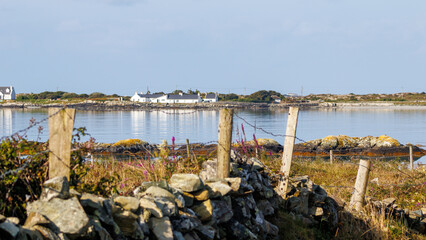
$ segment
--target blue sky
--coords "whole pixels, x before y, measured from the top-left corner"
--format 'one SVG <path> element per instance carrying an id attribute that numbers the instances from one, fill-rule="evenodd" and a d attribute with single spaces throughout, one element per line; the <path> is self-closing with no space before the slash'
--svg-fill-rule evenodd
<path id="1" fill-rule="evenodd" d="M 0 86 L 13 85 L 18 93 L 53 91 L 57 90 L 81 93 L 102 92 L 110 94 L 131 95 L 136 91 L 172 91 L 176 89 L 198 89 L 204 91 L 231 92 L 247 94 L 261 89 L 300 93 L 303 87 L 303 94 L 316 93 L 385 93 L 426 91 L 426 0 L 399 1 L 393 0 L 305 0 L 297 1 L 277 0 L 263 1 L 241 0 L 214 1 L 198 0 L 36 0 L 0 0 Z"/>

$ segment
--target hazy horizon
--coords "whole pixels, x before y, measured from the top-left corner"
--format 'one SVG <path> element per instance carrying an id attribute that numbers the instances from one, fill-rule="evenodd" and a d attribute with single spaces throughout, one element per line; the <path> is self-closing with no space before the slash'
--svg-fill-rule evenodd
<path id="1" fill-rule="evenodd" d="M 327 93 L 336 94 L 350 94 L 417 92 L 426 92 L 426 1 L 416 0 L 405 2 L 393 0 L 359 1 L 314 0 L 300 1 L 273 0 L 267 2 L 249 1 L 199 1 L 183 0 L 179 1 L 127 0 L 66 0 L 62 1 L 44 0 L 0 0 L 0 85 L 5 86 L 13 85 L 18 93 L 34 93 L 46 91 L 59 91 L 83 93 L 101 92 L 107 94 L 132 95 L 135 91 L 170 92 L 176 89 L 226 93 L 247 94 L 264 89 L 277 91 L 281 93 L 301 93 L 303 87 L 303 95 Z"/>

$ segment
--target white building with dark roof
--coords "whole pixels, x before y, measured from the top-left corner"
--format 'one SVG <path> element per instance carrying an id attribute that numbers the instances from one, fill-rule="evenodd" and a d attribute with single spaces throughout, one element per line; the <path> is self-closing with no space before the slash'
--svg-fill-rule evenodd
<path id="1" fill-rule="evenodd" d="M 185 94 L 181 93 L 178 95 L 167 95 L 167 103 L 201 103 L 202 101 L 202 100 L 199 94 Z"/>
<path id="2" fill-rule="evenodd" d="M 199 94 L 198 95 L 194 94 L 186 94 L 180 93 L 179 95 L 165 94 L 149 94 L 135 93 L 131 98 L 130 100 L 136 102 L 157 103 L 199 103 L 203 102 Z"/>
<path id="3" fill-rule="evenodd" d="M 146 93 L 148 94 L 139 93 L 135 92 L 135 93 L 131 98 L 130 100 L 136 102 L 159 102 L 158 99 L 159 98 L 163 96 L 163 94 L 152 94 Z"/>
<path id="4" fill-rule="evenodd" d="M 218 98 L 217 94 L 213 93 L 208 93 L 210 94 L 206 94 L 206 97 L 202 100 L 205 102 L 218 102 Z"/>
<path id="5" fill-rule="evenodd" d="M 16 98 L 15 90 L 14 90 L 13 86 L 9 86 L 11 87 L 0 87 L 0 100 L 15 100 Z"/>

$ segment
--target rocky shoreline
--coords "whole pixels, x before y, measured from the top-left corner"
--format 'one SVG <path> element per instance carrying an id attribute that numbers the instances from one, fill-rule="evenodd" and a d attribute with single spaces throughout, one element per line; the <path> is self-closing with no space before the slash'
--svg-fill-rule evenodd
<path id="1" fill-rule="evenodd" d="M 274 109 L 287 108 L 292 106 L 296 106 L 302 108 L 393 108 L 426 109 L 426 106 L 422 105 L 395 105 L 394 103 L 384 102 L 372 102 L 350 103 L 339 103 L 317 102 L 285 103 L 276 104 L 274 103 L 261 103 L 239 102 L 225 102 L 209 103 L 187 104 L 171 104 L 149 103 L 142 103 L 126 101 L 97 101 L 87 100 L 87 101 L 76 103 L 68 102 L 45 104 L 38 104 L 23 102 L 8 102 L 0 104 L 0 108 L 23 108 L 21 109 L 64 107 L 73 108 L 79 110 L 102 111 L 119 111 L 142 110 L 155 110 L 178 109 L 209 110 L 215 110 L 224 108 L 245 109 L 266 109 L 270 108 Z"/>
<path id="2" fill-rule="evenodd" d="M 37 104 L 17 102 L 11 102 L 0 104 L 0 108 L 21 108 L 25 109 L 38 108 L 59 108 L 64 107 L 73 108 L 79 110 L 102 111 L 150 110 L 186 109 L 199 110 L 215 110 L 224 108 L 245 109 L 268 108 L 287 108 L 291 106 L 298 106 L 302 108 L 312 107 L 316 107 L 319 105 L 315 103 L 285 104 L 252 103 L 236 102 L 201 103 L 193 104 L 171 104 L 149 103 L 144 103 L 125 101 L 106 101 L 102 102 L 98 101 L 89 101 L 91 100 L 79 103 L 67 103 L 59 104 L 55 103 L 49 104 Z"/>
<path id="3" fill-rule="evenodd" d="M 293 155 L 297 156 L 314 157 L 318 156 L 323 157 L 330 155 L 330 149 L 335 155 L 346 156 L 358 156 L 381 157 L 396 157 L 409 156 L 409 145 L 403 145 L 395 139 L 385 135 L 377 137 L 368 136 L 366 137 L 351 137 L 343 135 L 337 136 L 329 136 L 322 139 L 313 140 L 303 143 L 295 144 Z M 163 147 L 172 148 L 172 146 L 157 144 L 150 144 L 137 139 L 128 139 L 112 144 L 98 143 L 93 150 L 93 154 L 130 154 L 145 155 L 153 151 L 160 151 Z M 257 145 L 258 150 L 265 151 L 271 153 L 281 153 L 284 147 L 273 139 L 257 139 L 257 144 L 253 140 L 246 143 L 245 151 L 254 151 Z M 215 154 L 217 148 L 216 144 L 190 144 L 190 150 L 199 155 L 206 155 Z M 418 158 L 426 155 L 426 150 L 418 146 L 411 146 L 413 150 L 413 157 Z M 177 154 L 186 154 L 187 150 L 187 145 L 175 146 L 173 150 Z M 233 147 L 237 149 L 243 150 L 241 143 L 234 143 Z"/>

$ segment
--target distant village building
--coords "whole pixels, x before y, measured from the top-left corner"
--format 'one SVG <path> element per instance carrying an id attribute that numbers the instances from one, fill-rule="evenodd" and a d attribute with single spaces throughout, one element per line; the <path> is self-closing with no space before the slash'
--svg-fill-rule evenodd
<path id="1" fill-rule="evenodd" d="M 206 94 L 206 96 L 203 101 L 206 102 L 218 102 L 218 98 L 217 94 L 212 93 L 214 94 Z"/>
<path id="2" fill-rule="evenodd" d="M 181 93 L 178 95 L 167 95 L 166 103 L 201 103 L 202 101 L 200 94 L 185 94 Z"/>
<path id="3" fill-rule="evenodd" d="M 298 97 L 299 95 L 295 93 L 288 93 L 288 94 L 284 96 L 288 97 Z"/>
<path id="4" fill-rule="evenodd" d="M 15 90 L 14 90 L 13 86 L 9 86 L 11 87 L 0 87 L 0 100 L 15 100 L 16 98 Z"/>
<path id="5" fill-rule="evenodd" d="M 131 97 L 131 101 L 137 102 L 158 103 L 199 103 L 203 102 L 199 94 L 186 94 L 180 93 L 179 95 L 165 94 L 148 94 L 136 93 Z"/>
<path id="6" fill-rule="evenodd" d="M 276 95 L 272 95 L 271 98 L 275 100 L 273 101 L 276 103 L 281 103 L 281 98 Z"/>
<path id="7" fill-rule="evenodd" d="M 135 92 L 135 93 L 131 98 L 130 100 L 136 102 L 155 102 L 153 101 L 163 96 L 163 94 L 152 94 L 146 93 L 148 94 L 139 93 Z M 154 101 L 156 102 L 158 102 L 158 101 Z"/>

